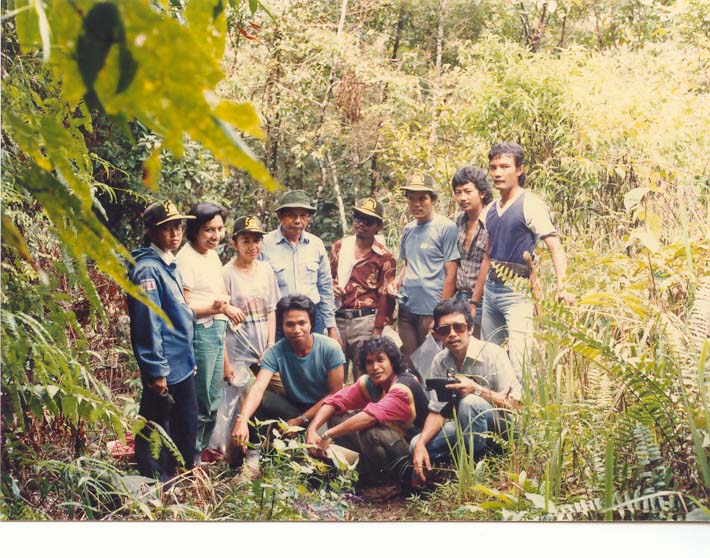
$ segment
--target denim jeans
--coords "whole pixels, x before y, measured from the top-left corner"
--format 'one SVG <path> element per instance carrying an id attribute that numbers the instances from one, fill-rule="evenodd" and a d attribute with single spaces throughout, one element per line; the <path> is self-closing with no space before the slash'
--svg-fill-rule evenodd
<path id="1" fill-rule="evenodd" d="M 456 407 L 456 420 L 447 420 L 442 429 L 426 446 L 431 463 L 442 463 L 451 462 L 452 452 L 456 450 L 457 439 L 456 437 L 457 425 L 461 430 L 466 448 L 470 452 L 472 448 L 474 457 L 477 461 L 489 450 L 496 448 L 496 445 L 487 434 L 492 432 L 507 438 L 510 429 L 507 422 L 508 418 L 500 414 L 501 410 L 496 410 L 490 403 L 481 397 L 471 394 L 459 401 Z M 410 452 L 412 452 L 419 438 L 419 434 L 410 441 Z"/>
<path id="2" fill-rule="evenodd" d="M 198 455 L 207 446 L 216 422 L 216 415 L 222 395 L 224 364 L 224 351 L 227 322 L 223 320 L 214 320 L 209 328 L 202 324 L 197 324 L 195 328 L 194 347 L 197 364 L 196 387 L 198 406 L 197 431 L 195 450 Z"/>
<path id="3" fill-rule="evenodd" d="M 523 382 L 523 371 L 530 363 L 530 358 L 533 345 L 533 303 L 531 298 L 523 294 L 516 293 L 509 286 L 486 279 L 484 290 L 482 325 L 482 334 L 483 340 L 501 345 L 508 339 L 508 354 L 513 368 L 519 381 L 525 386 Z"/>
<path id="4" fill-rule="evenodd" d="M 197 419 L 197 402 L 195 390 L 195 376 L 191 373 L 185 380 L 168 386 L 168 390 L 176 402 L 168 411 L 160 397 L 153 389 L 144 385 L 139 410 L 141 416 L 160 425 L 170 437 L 182 455 L 187 469 L 193 469 Z M 149 477 L 156 477 L 162 482 L 166 482 L 176 474 L 177 462 L 168 449 L 162 446 L 157 460 L 153 458 L 148 440 L 153 428 L 149 423 L 135 438 L 135 452 L 138 469 L 141 475 Z"/>

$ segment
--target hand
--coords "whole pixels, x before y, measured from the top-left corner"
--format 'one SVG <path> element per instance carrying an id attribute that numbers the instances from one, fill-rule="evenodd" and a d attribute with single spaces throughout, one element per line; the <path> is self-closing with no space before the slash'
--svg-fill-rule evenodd
<path id="1" fill-rule="evenodd" d="M 239 325 L 243 321 L 245 317 L 244 313 L 241 309 L 231 305 L 227 305 L 222 312 L 224 314 L 230 319 L 235 326 Z"/>
<path id="2" fill-rule="evenodd" d="M 417 475 L 422 482 L 426 482 L 426 473 L 432 469 L 428 452 L 424 444 L 416 444 L 413 453 L 412 459 L 414 470 Z"/>
<path id="3" fill-rule="evenodd" d="M 242 451 L 246 451 L 249 437 L 249 433 L 248 428 L 247 421 L 239 417 L 233 428 L 231 437 L 234 444 L 242 449 Z"/>
<path id="4" fill-rule="evenodd" d="M 373 336 L 382 336 L 383 328 L 379 327 L 375 327 L 374 329 L 373 327 Z"/>
<path id="5" fill-rule="evenodd" d="M 478 305 L 482 302 L 477 302 L 472 300 L 471 299 L 469 303 L 470 305 L 470 311 L 473 317 L 474 316 L 476 315 Z"/>
<path id="6" fill-rule="evenodd" d="M 223 376 L 224 376 L 224 380 L 229 383 L 230 381 L 234 376 L 234 370 L 231 366 L 225 366 Z"/>
<path id="7" fill-rule="evenodd" d="M 575 299 L 574 295 L 566 291 L 561 288 L 558 288 L 556 294 L 557 301 L 562 303 L 568 306 L 570 306 L 574 303 Z"/>
<path id="8" fill-rule="evenodd" d="M 478 389 L 483 389 L 481 386 L 469 378 L 456 376 L 459 383 L 451 384 L 445 386 L 446 389 L 455 390 L 457 391 L 460 397 L 466 397 L 464 396 L 474 393 Z"/>
<path id="9" fill-rule="evenodd" d="M 335 327 L 329 327 L 328 330 L 328 336 L 333 339 L 337 341 L 342 348 L 342 344 L 343 346 L 342 340 L 339 334 L 338 328 L 334 326 Z"/>
<path id="10" fill-rule="evenodd" d="M 333 283 L 333 289 L 334 295 L 336 298 L 340 298 L 344 295 L 344 291 L 337 283 Z"/>
<path id="11" fill-rule="evenodd" d="M 163 394 L 167 389 L 167 377 L 161 377 L 155 379 L 148 384 L 149 387 L 159 394 Z"/>
<path id="12" fill-rule="evenodd" d="M 323 445 L 324 441 L 314 428 L 309 428 L 306 433 L 306 444 L 316 447 L 308 447 L 308 453 L 314 457 L 321 458 L 326 458 L 325 447 Z M 326 440 L 329 445 L 330 440 Z"/>
<path id="13" fill-rule="evenodd" d="M 228 304 L 228 299 L 223 298 L 219 298 L 214 300 L 211 307 L 214 312 L 215 310 L 215 313 L 220 313 L 224 311 Z"/>
<path id="14" fill-rule="evenodd" d="M 387 293 L 391 296 L 397 296 L 398 292 L 401 287 L 401 283 L 399 279 L 396 279 L 387 284 Z"/>

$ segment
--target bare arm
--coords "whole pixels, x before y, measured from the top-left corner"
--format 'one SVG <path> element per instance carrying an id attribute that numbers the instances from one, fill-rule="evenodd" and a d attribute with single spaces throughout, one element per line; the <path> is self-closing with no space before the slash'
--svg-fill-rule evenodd
<path id="1" fill-rule="evenodd" d="M 344 372 L 343 365 L 340 365 L 327 373 L 327 379 L 329 392 L 300 416 L 289 420 L 286 422 L 291 426 L 304 426 L 304 418 L 308 421 L 313 419 L 323 404 L 323 402 L 327 397 L 336 393 L 343 388 L 344 380 Z"/>
<path id="2" fill-rule="evenodd" d="M 426 471 L 431 471 L 431 464 L 428 452 L 426 446 L 444 426 L 445 420 L 443 416 L 437 413 L 429 412 L 426 419 L 421 433 L 413 450 L 412 461 L 415 472 L 423 482 L 426 480 Z"/>
<path id="3" fill-rule="evenodd" d="M 441 297 L 442 301 L 452 297 L 455 294 L 457 270 L 458 266 L 457 262 L 452 260 L 444 264 L 445 276 Z"/>
<path id="4" fill-rule="evenodd" d="M 485 387 L 481 386 L 471 379 L 457 376 L 459 383 L 446 385 L 446 389 L 457 390 L 461 398 L 474 393 L 477 389 L 481 389 L 481 397 L 490 403 L 493 407 L 502 408 L 519 409 L 521 406 L 520 402 L 505 393 L 497 392 Z"/>
<path id="5" fill-rule="evenodd" d="M 490 258 L 487 250 L 482 260 L 480 270 L 473 289 L 471 299 L 471 304 L 480 304 L 483 297 L 485 283 L 490 267 Z"/>
<path id="6" fill-rule="evenodd" d="M 259 372 L 255 382 L 251 387 L 248 392 L 236 422 L 232 431 L 232 437 L 236 444 L 242 447 L 245 451 L 249 436 L 248 429 L 248 422 L 251 418 L 261 402 L 265 392 L 274 373 L 263 368 Z"/>
<path id="7" fill-rule="evenodd" d="M 396 296 L 399 290 L 402 286 L 405 278 L 407 262 L 404 259 L 402 268 L 399 273 L 392 282 L 389 283 L 387 287 L 387 292 L 392 296 Z"/>
<path id="8" fill-rule="evenodd" d="M 566 279 L 567 269 L 567 257 L 559 239 L 557 236 L 549 236 L 543 239 L 550 252 L 557 281 L 556 287 L 558 299 L 566 304 L 570 304 L 574 302 L 574 297 L 569 293 L 564 290 L 564 284 Z"/>

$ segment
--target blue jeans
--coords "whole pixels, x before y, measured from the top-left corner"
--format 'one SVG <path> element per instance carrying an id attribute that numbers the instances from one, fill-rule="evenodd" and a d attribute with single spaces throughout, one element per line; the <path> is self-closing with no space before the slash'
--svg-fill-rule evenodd
<path id="1" fill-rule="evenodd" d="M 144 384 L 139 411 L 141 416 L 160 425 L 171 438 L 182 455 L 187 469 L 192 469 L 194 465 L 194 453 L 197 419 L 197 402 L 195 390 L 195 376 L 191 373 L 187 378 L 175 384 L 168 385 L 168 390 L 176 403 L 168 410 L 163 399 L 151 388 Z M 154 427 L 149 423 L 135 438 L 135 455 L 140 474 L 147 477 L 156 477 L 162 482 L 166 482 L 177 473 L 177 462 L 170 451 L 162 446 L 158 458 L 153 458 L 148 439 Z"/>
<path id="2" fill-rule="evenodd" d="M 508 339 L 508 354 L 513 368 L 519 381 L 524 387 L 523 378 L 523 371 L 530 363 L 533 344 L 533 303 L 531 298 L 523 294 L 516 293 L 509 286 L 486 279 L 484 290 L 482 325 L 481 331 L 483 340 L 501 345 Z"/>
<path id="3" fill-rule="evenodd" d="M 440 463 L 450 461 L 457 442 L 456 436 L 457 424 L 461 430 L 467 450 L 471 452 L 471 442 L 473 442 L 473 454 L 476 459 L 482 458 L 488 448 L 488 442 L 487 437 L 482 435 L 488 432 L 502 432 L 498 424 L 497 412 L 490 403 L 481 397 L 471 394 L 459 401 L 456 407 L 456 420 L 446 421 L 442 429 L 426 446 L 430 461 Z M 410 452 L 412 452 L 419 438 L 419 434 L 410 443 Z"/>
<path id="4" fill-rule="evenodd" d="M 223 320 L 214 320 L 209 328 L 200 323 L 195 326 L 194 347 L 197 364 L 196 389 L 198 405 L 197 432 L 195 450 L 198 455 L 207 446 L 216 422 L 216 415 L 222 395 L 224 364 L 224 351 L 227 322 Z"/>

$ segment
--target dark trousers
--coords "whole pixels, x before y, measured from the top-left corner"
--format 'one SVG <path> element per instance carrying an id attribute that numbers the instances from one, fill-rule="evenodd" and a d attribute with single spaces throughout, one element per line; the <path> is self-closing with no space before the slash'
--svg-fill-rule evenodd
<path id="1" fill-rule="evenodd" d="M 312 405 L 308 404 L 302 404 L 291 401 L 286 396 L 278 394 L 267 389 L 264 393 L 261 403 L 254 414 L 254 419 L 261 421 L 274 420 L 281 420 L 286 421 L 299 416 L 304 412 L 308 410 Z M 259 433 L 262 437 L 266 437 L 271 425 L 261 426 L 258 431 L 251 425 L 249 426 L 250 436 L 250 442 L 253 444 L 259 444 Z"/>
<path id="2" fill-rule="evenodd" d="M 197 402 L 195 386 L 195 376 L 191 373 L 185 380 L 167 387 L 176 403 L 169 409 L 164 398 L 151 388 L 144 384 L 139 413 L 144 418 L 161 426 L 170 437 L 181 454 L 187 469 L 194 468 L 194 449 L 196 441 L 197 421 Z M 178 463 L 167 447 L 162 446 L 157 459 L 153 458 L 150 447 L 149 437 L 154 428 L 149 422 L 135 438 L 135 453 L 139 471 L 145 477 L 157 477 L 162 483 L 176 475 Z"/>
<path id="3" fill-rule="evenodd" d="M 398 317 L 398 332 L 402 342 L 402 353 L 409 367 L 414 367 L 411 358 L 411 354 L 415 352 L 418 347 L 421 346 L 428 333 L 433 320 L 433 315 L 424 315 L 414 314 L 400 307 Z M 419 371 L 422 375 L 425 371 Z"/>
<path id="4" fill-rule="evenodd" d="M 387 483 L 397 479 L 398 467 L 403 466 L 409 456 L 409 444 L 403 436 L 391 427 L 381 424 L 376 424 L 368 428 L 353 433 L 338 437 L 334 443 L 341 445 L 360 454 L 358 469 L 361 479 L 372 484 Z M 345 413 L 341 415 L 334 415 L 328 422 L 330 429 L 350 418 L 353 414 Z"/>

